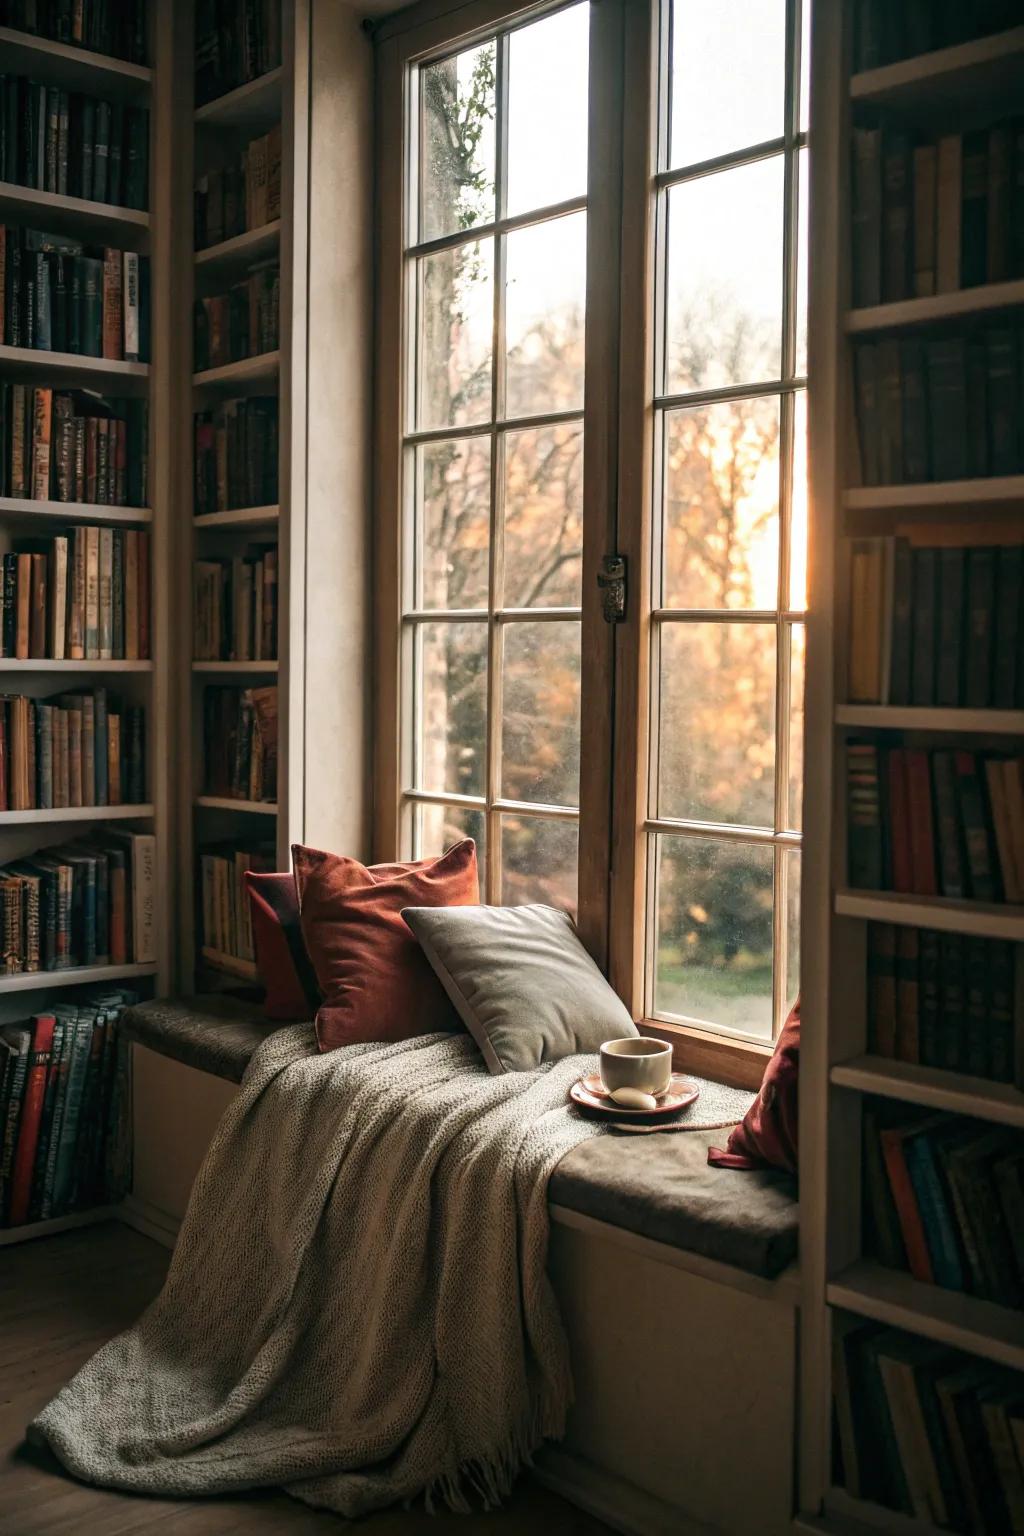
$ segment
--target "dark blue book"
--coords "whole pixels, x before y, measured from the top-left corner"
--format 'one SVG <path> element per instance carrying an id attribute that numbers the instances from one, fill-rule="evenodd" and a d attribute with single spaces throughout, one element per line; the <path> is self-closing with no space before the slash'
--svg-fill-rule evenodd
<path id="1" fill-rule="evenodd" d="M 947 1289 L 961 1291 L 965 1289 L 966 1281 L 954 1219 L 928 1135 L 923 1131 L 907 1138 L 904 1143 L 904 1156 L 915 1194 L 924 1230 L 936 1283 Z"/>

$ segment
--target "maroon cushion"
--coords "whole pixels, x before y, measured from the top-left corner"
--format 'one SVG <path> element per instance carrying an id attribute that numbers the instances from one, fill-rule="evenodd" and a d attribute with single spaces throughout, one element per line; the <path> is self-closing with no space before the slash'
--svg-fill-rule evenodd
<path id="1" fill-rule="evenodd" d="M 249 896 L 254 946 L 258 973 L 265 991 L 264 1010 L 267 1017 L 278 1022 L 306 1021 L 314 1019 L 320 1000 L 314 971 L 306 950 L 301 928 L 297 890 L 292 872 L 259 873 L 248 871 L 244 877 Z"/>
<path id="2" fill-rule="evenodd" d="M 799 1052 L 800 1046 L 800 1001 L 798 997 L 787 1019 L 765 1073 L 760 1092 L 743 1120 L 730 1134 L 726 1150 L 709 1149 L 708 1161 L 711 1166 L 739 1169 L 775 1168 L 797 1173 Z"/>

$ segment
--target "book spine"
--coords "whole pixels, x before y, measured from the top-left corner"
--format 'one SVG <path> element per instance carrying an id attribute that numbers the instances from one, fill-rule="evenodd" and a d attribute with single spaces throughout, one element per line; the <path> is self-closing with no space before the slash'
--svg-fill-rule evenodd
<path id="1" fill-rule="evenodd" d="M 52 1015 L 40 1014 L 33 1020 L 31 1046 L 27 1065 L 23 1104 L 13 1165 L 7 1222 L 14 1227 L 28 1220 L 33 1172 L 51 1054 L 55 1020 Z"/>

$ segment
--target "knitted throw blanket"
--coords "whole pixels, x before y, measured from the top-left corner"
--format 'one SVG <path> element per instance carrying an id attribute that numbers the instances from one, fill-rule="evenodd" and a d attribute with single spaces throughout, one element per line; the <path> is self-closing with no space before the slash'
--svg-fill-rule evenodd
<path id="1" fill-rule="evenodd" d="M 594 1061 L 576 1056 L 535 1072 L 491 1077 L 467 1035 L 433 1035 L 398 1044 L 355 1046 L 318 1056 L 307 1025 L 273 1034 L 252 1059 L 239 1095 L 224 1116 L 195 1185 L 164 1288 L 135 1325 L 103 1347 L 30 1425 L 30 1438 L 45 1440 L 72 1474 L 90 1482 L 152 1495 L 204 1496 L 275 1484 L 303 1501 L 352 1517 L 421 1493 L 463 1510 L 473 1494 L 488 1506 L 508 1491 L 517 1471 L 543 1438 L 560 1436 L 572 1393 L 566 1341 L 546 1271 L 548 1177 L 564 1153 L 598 1130 L 567 1104 L 568 1087 Z"/>

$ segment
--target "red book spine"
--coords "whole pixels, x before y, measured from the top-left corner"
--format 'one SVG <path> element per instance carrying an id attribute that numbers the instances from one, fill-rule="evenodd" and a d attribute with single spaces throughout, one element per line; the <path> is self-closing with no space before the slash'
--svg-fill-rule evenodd
<path id="1" fill-rule="evenodd" d="M 929 756 L 925 751 L 907 750 L 905 754 L 906 781 L 909 815 L 909 836 L 912 856 L 913 882 L 911 889 L 915 894 L 938 895 L 938 886 L 935 853 L 935 839 Z"/>
<path id="2" fill-rule="evenodd" d="M 882 1150 L 911 1272 L 914 1278 L 925 1282 L 934 1283 L 934 1276 L 923 1223 L 904 1155 L 903 1143 L 907 1133 L 904 1129 L 894 1128 L 881 1131 L 880 1138 Z"/>
<path id="3" fill-rule="evenodd" d="M 33 1033 L 23 1107 L 13 1168 L 8 1222 L 13 1226 L 27 1221 L 36 1148 L 50 1060 L 55 1022 L 53 1015 L 37 1015 L 33 1022 Z"/>
<path id="4" fill-rule="evenodd" d="M 892 888 L 895 892 L 909 894 L 914 892 L 914 875 L 909 816 L 906 752 L 902 749 L 893 749 L 888 753 L 887 764 L 889 797 L 888 812 L 891 852 Z"/>

